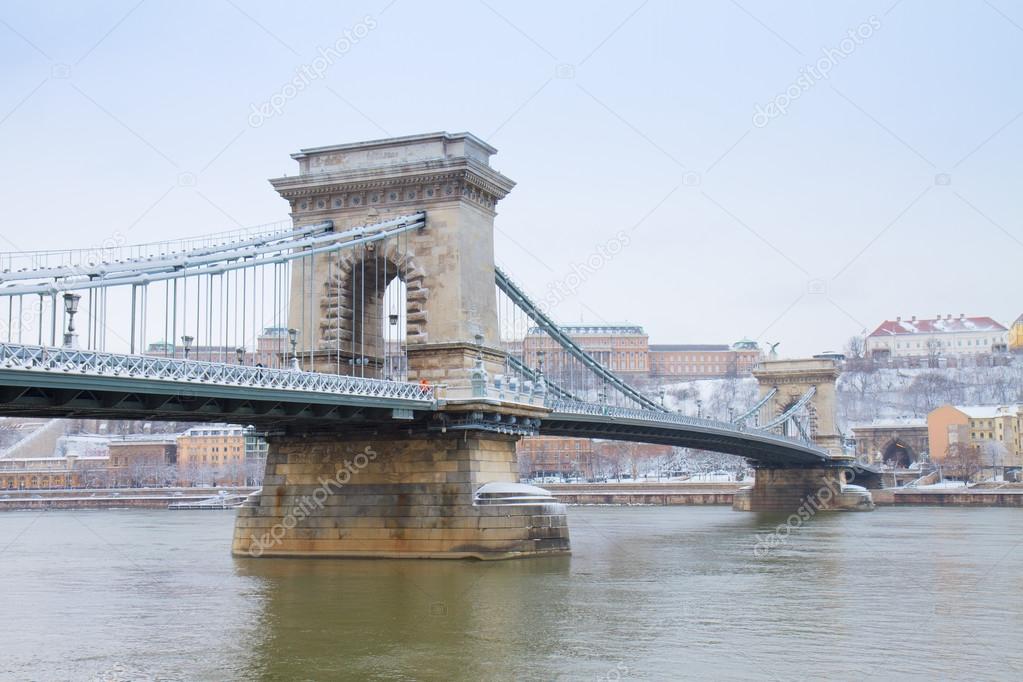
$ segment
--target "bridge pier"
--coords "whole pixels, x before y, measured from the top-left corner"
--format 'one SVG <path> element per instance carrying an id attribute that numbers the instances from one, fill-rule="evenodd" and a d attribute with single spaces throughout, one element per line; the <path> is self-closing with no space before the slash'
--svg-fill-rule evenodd
<path id="1" fill-rule="evenodd" d="M 738 490 L 733 497 L 733 509 L 737 511 L 774 511 L 791 513 L 804 509 L 814 512 L 823 510 L 838 511 L 868 511 L 875 508 L 870 493 L 846 486 L 846 468 L 841 466 L 789 468 L 760 466 L 756 468 L 754 486 Z"/>
<path id="2" fill-rule="evenodd" d="M 232 551 L 235 556 L 268 557 L 473 558 L 496 559 L 569 553 L 569 538 L 565 506 L 554 501 L 546 491 L 517 484 L 516 436 L 486 432 L 449 430 L 424 433 L 393 432 L 361 435 L 299 434 L 273 437 L 270 441 L 264 487 L 238 511 Z"/>

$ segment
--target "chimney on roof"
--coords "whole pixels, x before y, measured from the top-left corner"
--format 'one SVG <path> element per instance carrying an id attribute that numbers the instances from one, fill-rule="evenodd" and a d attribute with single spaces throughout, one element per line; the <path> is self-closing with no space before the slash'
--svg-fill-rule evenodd
<path id="1" fill-rule="evenodd" d="M 901 322 L 901 316 L 897 316 L 896 321 L 897 322 Z"/>
<path id="2" fill-rule="evenodd" d="M 960 313 L 959 318 L 961 321 L 965 317 L 963 313 Z"/>
<path id="3" fill-rule="evenodd" d="M 915 322 L 917 318 L 916 317 L 915 315 L 911 317 L 911 322 Z"/>

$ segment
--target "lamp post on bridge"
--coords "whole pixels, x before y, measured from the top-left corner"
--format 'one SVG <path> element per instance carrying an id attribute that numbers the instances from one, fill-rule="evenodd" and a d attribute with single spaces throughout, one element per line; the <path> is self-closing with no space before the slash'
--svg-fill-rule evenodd
<path id="1" fill-rule="evenodd" d="M 701 398 L 696 400 L 697 410 L 697 414 L 698 418 L 702 418 L 702 406 L 703 402 Z"/>
<path id="2" fill-rule="evenodd" d="M 299 372 L 302 368 L 299 364 L 299 330 L 294 327 L 287 330 L 287 342 L 292 345 L 292 369 Z"/>
<path id="3" fill-rule="evenodd" d="M 245 350 L 242 346 L 235 349 L 237 362 L 238 364 L 243 365 L 245 364 L 244 359 L 245 361 Z"/>
<path id="4" fill-rule="evenodd" d="M 189 335 L 185 335 L 181 337 L 183 346 L 184 358 L 186 360 L 188 360 L 194 338 Z"/>
<path id="5" fill-rule="evenodd" d="M 64 335 L 63 344 L 63 348 L 73 348 L 77 347 L 77 336 L 74 325 L 74 317 L 77 312 L 80 299 L 80 295 L 71 292 L 67 292 L 63 295 L 64 309 L 68 316 L 68 323 L 67 330 Z"/>

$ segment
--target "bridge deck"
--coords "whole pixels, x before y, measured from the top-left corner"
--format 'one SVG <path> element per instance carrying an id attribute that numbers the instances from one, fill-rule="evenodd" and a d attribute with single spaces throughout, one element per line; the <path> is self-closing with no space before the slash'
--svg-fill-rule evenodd
<path id="1" fill-rule="evenodd" d="M 431 387 L 399 382 L 226 364 L 7 344 L 0 344 L 0 414 L 43 417 L 144 419 L 153 420 L 236 421 L 271 429 L 293 426 L 341 429 L 372 425 L 419 429 L 427 428 L 432 414 L 446 409 Z M 752 458 L 765 465 L 806 466 L 825 464 L 832 459 L 824 449 L 775 434 L 727 423 L 650 410 L 616 408 L 569 400 L 548 400 L 551 412 L 542 418 L 539 434 L 654 443 L 716 451 Z"/>

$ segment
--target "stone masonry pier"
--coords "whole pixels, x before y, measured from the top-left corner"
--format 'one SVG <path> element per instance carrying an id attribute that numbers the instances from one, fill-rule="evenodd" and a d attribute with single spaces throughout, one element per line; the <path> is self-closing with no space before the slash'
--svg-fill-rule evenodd
<path id="1" fill-rule="evenodd" d="M 844 490 L 845 471 L 842 466 L 827 467 L 785 468 L 760 467 L 756 469 L 754 486 L 736 491 L 733 500 L 733 509 L 740 511 L 774 511 L 791 513 L 804 506 L 816 510 L 872 510 L 874 506 L 869 493 Z"/>
<path id="2" fill-rule="evenodd" d="M 451 431 L 416 435 L 395 433 L 355 438 L 329 435 L 275 437 L 271 439 L 263 490 L 239 510 L 233 545 L 234 555 L 258 557 L 297 557 L 459 558 L 500 559 L 531 555 L 567 553 L 570 545 L 564 505 L 554 502 L 476 500 L 475 493 L 485 483 L 517 481 L 514 436 Z"/>

